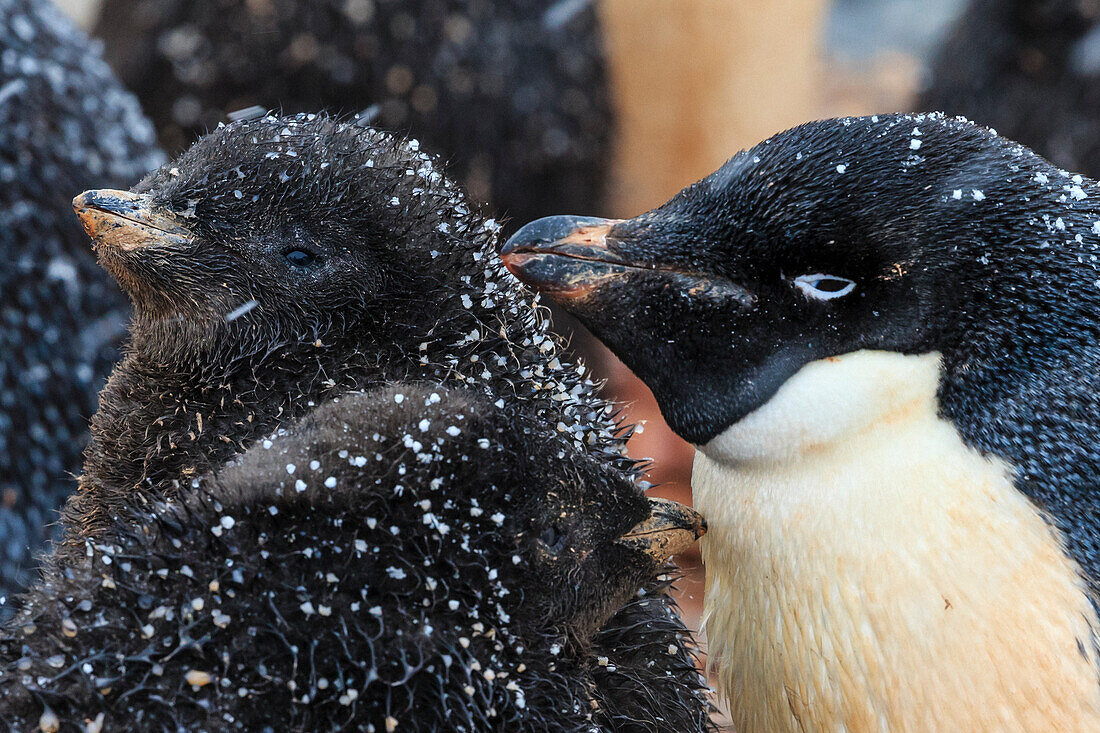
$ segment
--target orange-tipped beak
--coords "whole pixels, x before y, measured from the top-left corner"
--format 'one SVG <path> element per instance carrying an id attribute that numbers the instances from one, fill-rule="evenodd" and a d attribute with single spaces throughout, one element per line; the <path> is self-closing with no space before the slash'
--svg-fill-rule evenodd
<path id="1" fill-rule="evenodd" d="M 607 240 L 610 230 L 621 221 L 581 217 L 555 216 L 538 220 L 523 227 L 510 238 L 501 251 L 502 260 L 509 271 L 521 281 L 557 300 L 571 300 L 584 298 L 600 285 L 623 275 L 623 267 L 631 264 L 618 257 L 608 246 Z"/>
<path id="2" fill-rule="evenodd" d="M 149 196 L 114 190 L 91 190 L 81 194 L 73 200 L 73 206 L 85 230 L 93 240 L 96 247 L 104 246 L 129 252 L 146 247 L 175 243 L 185 243 L 191 239 L 190 232 L 179 222 L 178 217 L 160 207 L 153 205 Z"/>

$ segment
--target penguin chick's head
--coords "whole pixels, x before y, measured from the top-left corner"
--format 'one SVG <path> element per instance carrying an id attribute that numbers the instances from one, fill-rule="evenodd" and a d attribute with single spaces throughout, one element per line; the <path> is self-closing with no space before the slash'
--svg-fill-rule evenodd
<path id="1" fill-rule="evenodd" d="M 390 578 L 381 585 L 424 587 L 424 573 L 444 573 L 448 588 L 439 591 L 465 607 L 481 596 L 504 609 L 513 629 L 527 629 L 529 645 L 553 629 L 573 640 L 586 641 L 653 576 L 673 554 L 686 550 L 705 530 L 701 515 L 675 502 L 647 498 L 624 473 L 577 450 L 533 421 L 498 410 L 482 397 L 437 386 L 403 384 L 347 396 L 311 411 L 288 435 L 263 442 L 220 477 L 231 493 L 249 494 L 260 486 L 281 488 L 296 500 L 317 506 L 351 501 L 362 515 L 355 531 L 371 547 L 397 551 L 410 579 Z M 455 575 L 444 572 L 447 567 L 462 571 Z M 469 582 L 470 596 L 459 587 Z"/>
<path id="2" fill-rule="evenodd" d="M 890 115 L 814 122 L 784 132 L 743 153 L 655 210 L 624 222 L 557 216 L 533 222 L 516 233 L 501 254 L 516 277 L 544 292 L 576 316 L 651 387 L 670 426 L 688 440 L 702 445 L 769 400 L 785 381 L 810 362 L 867 348 L 913 354 L 941 350 L 946 361 L 1015 338 L 1014 329 L 1044 328 L 1039 319 L 1054 317 L 1037 304 L 1063 300 L 1056 282 L 1088 281 L 1076 297 L 1083 308 L 1095 308 L 1100 291 L 1092 284 L 1098 274 L 1088 265 L 1087 241 L 1095 241 L 1083 179 L 1055 169 L 1032 152 L 968 122 L 939 115 Z"/>
<path id="3" fill-rule="evenodd" d="M 429 156 L 419 151 L 419 144 L 316 114 L 281 118 L 271 116 L 221 127 L 137 185 L 132 192 L 88 191 L 73 202 L 104 266 L 131 295 L 135 305 L 135 331 L 183 332 L 169 340 L 192 343 L 216 340 L 234 327 L 240 339 L 249 326 L 262 323 L 268 345 L 271 331 L 331 343 L 353 334 L 361 342 L 366 332 L 380 339 L 387 330 L 415 338 L 413 326 L 456 288 L 444 288 L 457 250 L 475 250 L 495 235 L 495 224 L 473 217 L 457 189 L 438 172 Z"/>

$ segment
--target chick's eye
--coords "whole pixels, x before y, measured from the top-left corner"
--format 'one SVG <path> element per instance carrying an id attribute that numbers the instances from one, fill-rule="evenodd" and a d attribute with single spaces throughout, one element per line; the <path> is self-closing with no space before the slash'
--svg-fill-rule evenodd
<path id="1" fill-rule="evenodd" d="M 539 540 L 547 550 L 553 553 L 559 552 L 564 548 L 566 539 L 566 533 L 558 524 L 553 524 L 543 530 L 539 537 Z"/>
<path id="2" fill-rule="evenodd" d="M 316 256 L 312 253 L 302 249 L 293 249 L 288 251 L 283 255 L 286 261 L 294 267 L 301 268 L 306 268 L 313 264 L 316 260 Z"/>
<path id="3" fill-rule="evenodd" d="M 829 300 L 845 296 L 852 292 L 856 286 L 855 281 L 845 278 L 826 274 L 816 273 L 818 274 L 803 275 L 795 278 L 793 282 L 796 288 L 809 298 L 817 300 Z"/>

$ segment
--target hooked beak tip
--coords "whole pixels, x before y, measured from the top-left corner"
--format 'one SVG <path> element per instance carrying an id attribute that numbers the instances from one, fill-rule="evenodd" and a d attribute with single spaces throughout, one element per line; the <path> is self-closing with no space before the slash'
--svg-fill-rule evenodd
<path id="1" fill-rule="evenodd" d="M 613 265 L 619 264 L 619 257 L 609 249 L 607 241 L 610 230 L 621 221 L 589 217 L 567 216 L 553 216 L 537 220 L 522 227 L 505 244 L 500 254 L 505 267 L 520 281 L 558 300 L 574 300 L 589 294 L 599 282 L 612 274 Z"/>
<path id="2" fill-rule="evenodd" d="M 624 535 L 620 541 L 648 555 L 657 563 L 662 563 L 674 555 L 682 553 L 691 547 L 707 531 L 707 524 L 703 516 L 690 507 L 673 501 L 655 498 L 650 500 L 651 516 Z"/>
<path id="3" fill-rule="evenodd" d="M 73 207 L 84 229 L 93 240 L 96 247 L 103 245 L 127 251 L 158 244 L 185 242 L 191 237 L 188 230 L 180 224 L 178 217 L 151 202 L 149 196 L 125 191 L 104 189 L 86 191 L 73 199 Z"/>

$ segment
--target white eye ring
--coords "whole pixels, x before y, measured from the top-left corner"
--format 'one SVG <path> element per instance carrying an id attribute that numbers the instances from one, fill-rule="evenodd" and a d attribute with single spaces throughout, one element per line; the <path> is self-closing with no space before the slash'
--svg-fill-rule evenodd
<path id="1" fill-rule="evenodd" d="M 829 300 L 842 297 L 852 292 L 856 286 L 855 282 L 847 278 L 819 273 L 797 276 L 793 282 L 796 287 L 809 298 L 817 300 Z"/>

